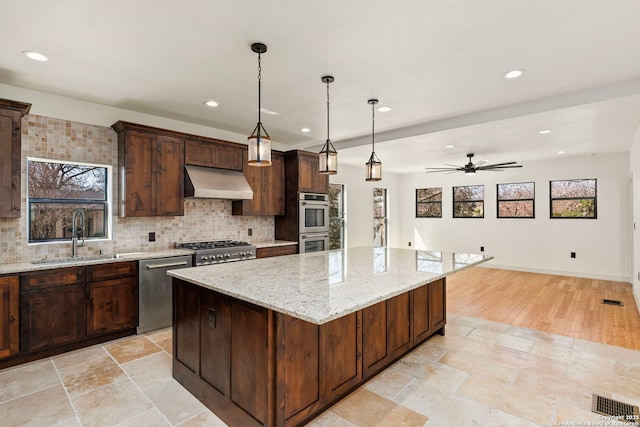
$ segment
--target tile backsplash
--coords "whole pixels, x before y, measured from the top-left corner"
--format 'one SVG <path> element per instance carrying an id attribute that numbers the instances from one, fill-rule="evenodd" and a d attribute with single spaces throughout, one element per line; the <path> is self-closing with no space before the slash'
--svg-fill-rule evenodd
<path id="1" fill-rule="evenodd" d="M 71 256 L 71 242 L 36 244 L 28 244 L 27 197 L 27 157 L 44 159 L 112 165 L 113 201 L 118 200 L 117 175 L 118 158 L 117 135 L 111 128 L 61 120 L 37 115 L 26 115 L 22 122 L 22 195 L 21 218 L 0 218 L 0 263 L 18 262 L 49 258 Z M 265 241 L 274 239 L 274 217 L 240 216 L 231 216 L 231 200 L 203 199 L 185 199 L 185 216 L 170 217 L 122 218 L 117 216 L 117 203 L 113 203 L 112 240 L 86 241 L 84 246 L 79 248 L 79 255 L 109 254 L 173 248 L 176 242 L 228 239 L 255 241 Z M 149 232 L 156 232 L 156 241 L 148 242 Z M 252 237 L 247 236 L 249 227 L 253 230 Z"/>

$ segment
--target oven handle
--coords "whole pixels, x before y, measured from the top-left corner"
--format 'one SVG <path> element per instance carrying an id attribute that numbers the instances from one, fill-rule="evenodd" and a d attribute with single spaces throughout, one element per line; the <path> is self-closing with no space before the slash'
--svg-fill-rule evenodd
<path id="1" fill-rule="evenodd" d="M 321 201 L 300 201 L 301 206 L 308 206 L 306 205 L 312 206 L 329 207 L 329 202 Z"/>
<path id="2" fill-rule="evenodd" d="M 316 234 L 318 233 L 309 236 L 307 235 L 300 235 L 300 238 L 304 240 L 304 239 L 311 238 L 316 238 L 318 237 L 323 238 L 327 238 L 328 236 L 328 234 Z"/>
<path id="3" fill-rule="evenodd" d="M 163 268 L 177 267 L 181 266 L 185 266 L 189 263 L 186 261 L 182 261 L 184 262 L 169 263 L 165 264 L 161 264 L 147 265 L 146 268 L 148 270 Z"/>

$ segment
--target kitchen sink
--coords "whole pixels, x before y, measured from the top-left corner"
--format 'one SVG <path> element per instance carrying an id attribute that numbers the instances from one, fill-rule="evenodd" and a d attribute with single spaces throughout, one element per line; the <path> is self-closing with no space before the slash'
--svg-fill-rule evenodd
<path id="1" fill-rule="evenodd" d="M 32 264 L 59 264 L 80 262 L 107 259 L 119 258 L 118 255 L 95 255 L 91 256 L 66 257 L 62 258 L 46 258 L 38 260 L 31 261 Z"/>

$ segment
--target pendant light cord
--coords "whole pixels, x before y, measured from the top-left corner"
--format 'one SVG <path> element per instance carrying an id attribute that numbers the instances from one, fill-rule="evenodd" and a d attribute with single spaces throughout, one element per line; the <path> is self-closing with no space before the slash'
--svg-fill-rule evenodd
<path id="1" fill-rule="evenodd" d="M 329 92 L 329 82 L 328 79 L 326 84 L 327 88 L 327 141 L 329 141 L 329 134 L 330 136 L 329 129 L 329 125 L 330 121 L 329 114 L 329 107 L 330 103 Z"/>
<path id="2" fill-rule="evenodd" d="M 260 132 L 261 118 L 261 55 L 262 54 L 258 53 L 258 108 L 258 132 Z"/>
<path id="3" fill-rule="evenodd" d="M 371 103 L 372 107 L 372 153 L 375 153 L 375 136 L 374 138 L 375 132 L 374 134 L 375 126 L 375 103 Z"/>

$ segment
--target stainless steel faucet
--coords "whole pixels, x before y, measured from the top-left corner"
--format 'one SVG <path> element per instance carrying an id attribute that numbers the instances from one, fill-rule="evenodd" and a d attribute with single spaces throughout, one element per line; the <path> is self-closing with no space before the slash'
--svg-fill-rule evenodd
<path id="1" fill-rule="evenodd" d="M 85 239 L 85 220 L 84 211 L 81 209 L 77 209 L 73 211 L 72 224 L 72 257 L 77 257 L 77 247 L 83 246 Z M 82 242 L 78 243 L 78 231 L 80 234 L 81 241 Z M 78 218 L 80 218 L 80 224 L 78 230 Z"/>

